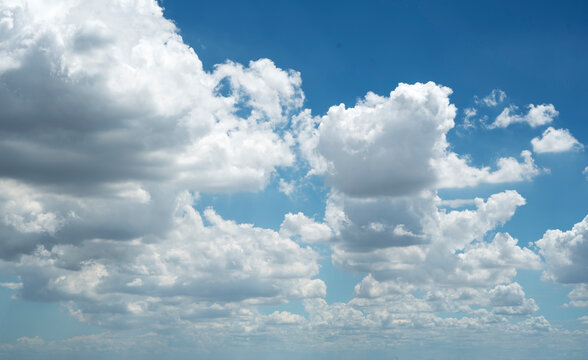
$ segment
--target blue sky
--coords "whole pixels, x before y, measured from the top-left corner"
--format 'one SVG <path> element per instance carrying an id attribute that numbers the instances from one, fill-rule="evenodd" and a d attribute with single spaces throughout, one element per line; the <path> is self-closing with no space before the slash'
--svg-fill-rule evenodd
<path id="1" fill-rule="evenodd" d="M 167 358 L 416 359 L 584 359 L 588 320 L 588 157 L 588 136 L 583 101 L 587 94 L 588 26 L 584 2 L 448 2 L 423 1 L 309 2 L 190 2 L 166 0 L 53 1 L 8 0 L 0 8 L 0 357 L 23 359 L 106 359 Z"/>

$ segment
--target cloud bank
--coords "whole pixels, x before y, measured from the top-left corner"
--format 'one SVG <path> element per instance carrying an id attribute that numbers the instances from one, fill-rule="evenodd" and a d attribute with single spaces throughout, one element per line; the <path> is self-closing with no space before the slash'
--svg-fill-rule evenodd
<path id="1" fill-rule="evenodd" d="M 305 107 L 301 73 L 280 68 L 269 59 L 259 59 L 244 65 L 228 61 L 206 71 L 194 50 L 184 43 L 176 28 L 155 1 L 7 1 L 0 6 L 0 275 L 19 281 L 2 283 L 21 299 L 60 303 L 77 319 L 117 333 L 125 329 L 147 329 L 132 346 L 178 334 L 189 343 L 205 332 L 212 334 L 203 348 L 223 341 L 268 336 L 328 349 L 345 344 L 355 329 L 364 334 L 359 346 L 381 345 L 406 330 L 410 342 L 419 338 L 419 331 L 458 333 L 472 329 L 511 334 L 555 331 L 545 318 L 537 315 L 538 305 L 515 280 L 517 269 L 542 269 L 541 257 L 500 228 L 526 201 L 517 191 L 507 190 L 469 201 L 470 208 L 447 210 L 437 190 L 528 181 L 541 173 L 528 149 L 521 152 L 520 158 L 499 157 L 495 167 L 471 165 L 468 154 L 454 153 L 446 135 L 455 126 L 456 107 L 450 102 L 451 88 L 433 83 L 400 84 L 385 97 L 369 92 L 353 106 L 336 105 L 320 116 Z M 303 179 L 279 180 L 278 189 L 291 197 L 297 182 L 315 176 L 328 186 L 323 220 L 300 212 L 286 213 L 278 230 L 223 219 L 213 208 L 196 211 L 199 195 L 265 190 L 281 169 L 302 169 L 307 175 Z M 547 265 L 545 276 L 557 282 L 578 284 L 570 296 L 572 306 L 585 306 L 584 220 L 568 232 L 550 231 L 536 244 Z M 326 252 L 337 269 L 362 274 L 350 302 L 327 303 L 327 287 L 319 277 L 321 251 Z M 54 344 L 28 337 L 0 350 L 16 353 L 23 347 L 48 347 L 49 351 L 108 343 L 125 348 L 125 339 L 107 332 Z M 527 115 L 513 115 L 507 107 L 491 127 L 505 127 L 521 121 L 535 127 L 551 122 L 558 112 L 552 105 L 530 105 Z M 567 138 L 552 127 L 532 143 L 534 152 L 561 151 Z M 302 301 L 305 314 L 276 310 L 266 315 L 260 308 Z M 504 102 L 504 92 L 497 91 L 481 101 L 488 107 Z"/>

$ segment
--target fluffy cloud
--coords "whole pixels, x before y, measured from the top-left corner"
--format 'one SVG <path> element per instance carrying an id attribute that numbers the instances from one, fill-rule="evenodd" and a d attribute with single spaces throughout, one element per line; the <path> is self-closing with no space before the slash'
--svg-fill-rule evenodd
<path id="1" fill-rule="evenodd" d="M 172 321 L 164 316 L 172 308 L 179 318 L 173 321 L 191 321 L 204 317 L 227 317 L 240 308 L 262 303 L 275 304 L 292 299 L 324 296 L 326 290 L 323 281 L 311 278 L 318 274 L 317 254 L 311 248 L 304 248 L 273 231 L 224 220 L 211 209 L 205 210 L 203 216 L 192 208 L 192 197 L 185 194 L 178 198 L 174 219 L 174 229 L 164 241 L 153 243 L 139 239 L 129 242 L 95 239 L 76 245 L 58 245 L 48 250 L 41 246 L 33 254 L 23 256 L 13 269 L 23 281 L 17 296 L 27 299 L 50 301 L 54 300 L 69 301 L 70 312 L 80 319 L 105 326 L 127 326 L 137 321 Z"/>
<path id="2" fill-rule="evenodd" d="M 109 187 L 121 183 L 159 181 L 177 182 L 196 190 L 231 191 L 243 189 L 260 189 L 267 183 L 276 166 L 291 165 L 294 159 L 288 141 L 273 130 L 284 124 L 290 112 L 301 106 L 304 97 L 300 88 L 301 81 L 298 73 L 279 69 L 267 58 L 251 62 L 248 67 L 230 62 L 216 66 L 214 73 L 207 73 L 193 50 L 183 43 L 173 23 L 163 18 L 161 8 L 153 1 L 132 2 L 114 1 L 110 4 L 92 4 L 88 2 L 67 2 L 49 7 L 40 1 L 4 3 L 2 12 L 10 25 L 1 33 L 0 53 L 8 64 L 2 67 L 0 91 L 0 116 L 5 120 L 0 124 L 1 176 L 52 187 L 59 192 L 109 192 Z"/>
<path id="3" fill-rule="evenodd" d="M 588 283 L 588 216 L 581 221 L 574 225 L 572 229 L 567 231 L 555 230 L 547 230 L 541 239 L 535 242 L 539 249 L 540 254 L 544 257 L 547 267 L 544 276 L 554 281 L 569 284 L 584 283 Z"/>
<path id="4" fill-rule="evenodd" d="M 176 196 L 184 190 L 216 192 L 263 189 L 276 167 L 294 164 L 291 136 L 282 129 L 292 113 L 301 107 L 304 97 L 299 73 L 279 69 L 267 58 L 250 62 L 248 67 L 230 62 L 216 66 L 214 72 L 206 72 L 194 51 L 183 42 L 172 22 L 164 18 L 157 2 L 145 0 L 136 2 L 112 1 L 107 3 L 67 2 L 47 4 L 41 1 L 11 1 L 0 4 L 3 26 L 0 35 L 0 118 L 0 185 L 3 191 L 0 207 L 3 259 L 32 251 L 37 244 L 75 243 L 94 238 L 128 240 L 140 237 L 164 238 L 172 225 L 171 217 Z"/>
<path id="5" fill-rule="evenodd" d="M 567 306 L 578 307 L 588 307 L 588 283 L 582 283 L 584 284 L 577 285 L 568 295 L 571 301 Z"/>
<path id="6" fill-rule="evenodd" d="M 165 19 L 157 2 L 149 0 L 96 2 L 84 1 L 4 1 L 0 6 L 0 242 L 0 275 L 20 280 L 3 284 L 23 299 L 60 302 L 79 320 L 114 329 L 143 327 L 165 333 L 177 327 L 198 339 L 204 329 L 223 336 L 250 334 L 293 337 L 277 330 L 286 325 L 304 339 L 318 340 L 363 328 L 367 337 L 385 329 L 486 329 L 495 325 L 512 332 L 550 330 L 547 320 L 531 317 L 515 326 L 507 316 L 530 316 L 538 307 L 513 280 L 517 268 L 538 269 L 539 257 L 505 232 L 490 236 L 526 202 L 516 191 L 506 191 L 469 202 L 470 208 L 446 211 L 437 189 L 528 180 L 540 173 L 529 151 L 521 152 L 521 161 L 511 157 L 499 157 L 495 169 L 470 167 L 467 156 L 453 153 L 445 135 L 453 128 L 456 109 L 449 99 L 451 89 L 432 83 L 401 84 L 386 97 L 369 93 L 353 107 L 332 106 L 324 116 L 314 116 L 304 105 L 300 73 L 279 68 L 266 58 L 243 65 L 227 61 L 206 72 L 195 52 L 183 42 L 172 22 Z M 309 174 L 321 175 L 331 187 L 322 223 L 299 212 L 286 214 L 278 231 L 226 220 L 210 208 L 200 212 L 193 209 L 199 193 L 263 190 L 280 167 L 308 165 Z M 303 244 L 330 244 L 335 266 L 365 275 L 349 303 L 326 303 L 326 287 L 319 275 L 318 252 Z M 539 105 L 520 118 L 506 114 L 510 122 L 546 123 L 557 114 L 552 105 Z M 256 305 L 276 305 L 302 299 L 309 318 L 283 311 L 262 315 Z M 288 195 L 296 191 L 296 181 L 279 180 L 279 189 Z M 484 104 L 494 106 L 504 99 L 503 93 L 494 91 Z M 443 318 L 433 314 L 438 311 L 463 312 L 468 316 Z M 109 335 L 73 341 L 114 343 Z M 570 299 L 583 302 L 582 287 Z M 547 258 L 549 270 L 564 266 Z M 45 346 L 42 342 L 23 341 L 23 345 Z"/>
<path id="7" fill-rule="evenodd" d="M 192 208 L 197 192 L 255 191 L 265 188 L 277 168 L 295 164 L 294 142 L 287 128 L 292 116 L 299 112 L 304 100 L 299 73 L 280 69 L 267 59 L 252 61 L 246 66 L 232 62 L 216 65 L 213 71 L 205 71 L 196 53 L 182 41 L 174 24 L 163 17 L 162 8 L 153 0 L 93 2 L 83 1 L 42 2 L 34 1 L 4 1 L 0 6 L 0 188 L 0 272 L 4 277 L 19 277 L 18 296 L 30 300 L 63 302 L 79 320 L 110 327 L 124 327 L 139 323 L 168 325 L 188 323 L 206 318 L 238 318 L 255 304 L 278 304 L 294 299 L 325 296 L 325 284 L 314 277 L 318 274 L 317 253 L 276 232 L 224 220 L 210 208 L 200 214 Z M 300 215 L 287 229 L 313 242 L 330 230 Z"/>
<path id="8" fill-rule="evenodd" d="M 535 303 L 533 299 L 526 299 L 525 294 L 519 283 L 513 283 L 506 285 L 500 285 L 489 291 L 490 301 L 494 308 L 495 313 L 513 315 L 522 315 L 531 314 L 537 311 L 538 307 Z"/>
<path id="9" fill-rule="evenodd" d="M 563 152 L 573 150 L 579 150 L 583 148 L 582 144 L 570 134 L 569 130 L 565 129 L 555 129 L 552 127 L 548 127 L 543 133 L 541 138 L 536 137 L 531 140 L 531 143 L 533 147 L 533 151 L 537 153 L 558 152 Z"/>
<path id="10" fill-rule="evenodd" d="M 327 209 L 327 221 L 336 233 L 333 245 L 333 263 L 344 269 L 372 274 L 376 280 L 410 284 L 427 288 L 433 284 L 439 285 L 487 287 L 510 281 L 516 274 L 516 268 L 539 269 L 540 258 L 529 249 L 518 247 L 517 240 L 506 234 L 497 234 L 491 242 L 483 241 L 486 234 L 511 218 L 517 207 L 524 204 L 525 200 L 514 190 L 493 195 L 486 200 L 475 199 L 476 210 L 455 210 L 448 212 L 437 207 L 440 200 L 431 194 L 424 194 L 418 197 L 404 198 L 360 199 L 332 194 Z"/>
<path id="11" fill-rule="evenodd" d="M 355 298 L 347 305 L 356 310 L 354 317 L 347 326 L 368 323 L 394 328 L 461 326 L 466 322 L 471 326 L 485 327 L 484 323 L 492 317 L 529 316 L 539 310 L 535 301 L 526 297 L 521 286 L 513 281 L 518 269 L 541 269 L 541 259 L 532 250 L 519 246 L 516 239 L 505 233 L 498 233 L 489 241 L 486 235 L 513 217 L 517 207 L 525 204 L 524 198 L 514 190 L 491 195 L 487 200 L 479 199 L 473 200 L 474 208 L 448 211 L 439 207 L 444 202 L 432 193 L 422 193 L 418 196 L 369 198 L 363 199 L 332 193 L 327 204 L 326 221 L 334 230 L 332 262 L 337 266 L 345 270 L 368 274 L 354 289 Z M 440 311 L 447 313 L 468 313 L 468 318 L 449 324 L 432 314 Z"/>
<path id="12" fill-rule="evenodd" d="M 514 114 L 512 112 L 517 110 L 517 106 L 511 106 L 504 109 L 497 117 L 493 123 L 488 128 L 498 128 L 496 127 L 504 128 L 515 123 L 526 123 L 532 127 L 541 126 L 552 122 L 553 120 L 559 113 L 552 104 L 544 104 L 536 105 L 530 104 L 528 106 L 529 110 L 526 115 Z"/>
<path id="13" fill-rule="evenodd" d="M 437 156 L 444 147 L 446 132 L 453 127 L 456 110 L 449 102 L 450 89 L 430 82 L 426 84 L 418 84 L 413 85 L 401 84 L 387 98 L 370 93 L 354 107 L 349 109 L 342 105 L 331 107 L 326 115 L 321 118 L 318 130 L 320 135 L 317 146 L 318 152 L 327 160 L 331 169 L 327 176 L 328 183 L 346 193 L 353 195 L 398 195 L 416 192 L 435 183 L 436 178 L 430 164 L 430 159 Z M 363 175 L 369 173 L 369 178 Z"/>
<path id="14" fill-rule="evenodd" d="M 546 231 L 542 238 L 534 243 L 539 249 L 540 254 L 544 257 L 547 269 L 544 272 L 544 277 L 563 284 L 574 284 L 577 286 L 569 294 L 570 301 L 569 306 L 580 307 L 584 307 L 588 306 L 588 215 L 583 220 L 573 226 L 571 230 L 565 231 L 557 230 L 550 230 Z"/>
<path id="15" fill-rule="evenodd" d="M 467 158 L 460 157 L 454 153 L 449 153 L 444 157 L 432 161 L 432 165 L 437 171 L 439 178 L 439 188 L 459 188 L 475 186 L 481 183 L 493 183 L 516 182 L 523 181 L 531 179 L 540 173 L 539 169 L 535 164 L 530 151 L 525 150 L 521 152 L 522 162 L 517 161 L 514 157 L 505 157 L 497 159 L 497 169 L 493 171 L 488 167 L 484 167 L 480 168 L 472 167 L 468 164 Z"/>
<path id="16" fill-rule="evenodd" d="M 332 235 L 332 230 L 327 224 L 315 222 L 313 219 L 307 217 L 302 213 L 293 214 L 287 213 L 280 227 L 280 234 L 286 237 L 292 237 L 300 239 L 300 241 L 307 243 L 325 242 L 329 240 Z"/>
<path id="17" fill-rule="evenodd" d="M 466 158 L 448 150 L 449 145 L 446 139 L 447 132 L 454 127 L 456 108 L 449 102 L 450 89 L 430 82 L 425 84 L 417 83 L 413 85 L 401 84 L 386 97 L 369 93 L 352 108 L 346 108 L 343 104 L 331 107 L 325 116 L 313 118 L 307 110 L 295 119 L 295 126 L 301 151 L 311 166 L 310 174 L 325 174 L 327 183 L 345 194 L 357 197 L 398 196 L 415 194 L 419 191 L 444 187 L 460 187 L 473 186 L 483 183 L 495 183 L 528 180 L 539 173 L 529 151 L 524 151 L 521 155 L 525 162 L 520 162 L 511 157 L 500 158 L 497 163 L 497 169 L 493 171 L 488 167 L 479 168 L 471 167 Z"/>

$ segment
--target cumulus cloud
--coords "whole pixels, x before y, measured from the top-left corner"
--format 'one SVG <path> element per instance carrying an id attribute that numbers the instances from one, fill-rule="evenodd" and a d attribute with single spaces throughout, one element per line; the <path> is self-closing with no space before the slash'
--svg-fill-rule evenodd
<path id="1" fill-rule="evenodd" d="M 541 137 L 536 137 L 531 140 L 534 153 L 563 152 L 573 150 L 579 150 L 583 148 L 582 144 L 570 134 L 569 130 L 565 129 L 555 129 L 552 127 L 548 127 L 543 133 Z"/>
<path id="2" fill-rule="evenodd" d="M 19 281 L 0 284 L 15 291 L 20 299 L 61 302 L 76 319 L 112 329 L 144 327 L 164 333 L 173 328 L 195 331 L 192 340 L 201 336 L 203 327 L 219 335 L 250 334 L 292 337 L 277 330 L 284 325 L 313 340 L 354 329 L 368 329 L 366 336 L 388 329 L 486 329 L 497 324 L 509 331 L 508 316 L 529 316 L 514 332 L 551 328 L 547 320 L 530 317 L 538 307 L 513 280 L 517 268 L 538 269 L 541 259 L 506 232 L 493 235 L 526 201 L 514 190 L 455 204 L 470 205 L 471 209 L 445 210 L 437 189 L 529 180 L 540 173 L 529 151 L 498 159 L 495 168 L 470 166 L 468 156 L 452 152 L 446 136 L 453 127 L 457 108 L 448 100 L 452 89 L 433 83 L 400 84 L 387 97 L 369 93 L 353 107 L 332 106 L 324 116 L 314 116 L 304 105 L 301 74 L 279 68 L 269 59 L 260 59 L 244 65 L 228 61 L 206 71 L 196 53 L 182 41 L 174 24 L 163 17 L 161 6 L 152 0 L 94 2 L 80 1 L 47 2 L 36 0 L 0 3 L 0 244 L 0 274 Z M 323 220 L 316 220 L 300 212 L 286 214 L 278 231 L 224 219 L 211 208 L 195 211 L 198 194 L 263 190 L 279 168 L 290 166 L 305 168 L 309 175 L 321 175 L 330 188 Z M 364 275 L 349 303 L 326 303 L 326 284 L 320 279 L 317 250 L 329 243 L 335 266 Z M 531 106 L 527 116 L 505 114 L 498 126 L 523 121 L 537 127 L 558 115 L 552 105 Z M 552 250 L 543 239 L 537 243 L 547 261 L 550 276 L 557 277 L 570 262 L 558 262 L 562 251 L 567 257 L 582 256 L 559 249 L 581 246 L 570 240 Z M 285 311 L 261 314 L 257 305 L 277 305 L 302 299 L 308 318 Z M 128 345 L 104 335 L 72 340 L 75 344 L 90 342 Z M 497 106 L 505 97 L 498 89 L 482 100 L 488 106 Z M 278 189 L 289 196 L 296 191 L 296 181 L 279 180 Z M 435 311 L 465 312 L 464 318 L 441 318 Z M 578 288 L 571 301 L 584 301 L 582 288 Z M 20 346 L 48 344 L 26 340 Z"/>
<path id="3" fill-rule="evenodd" d="M 239 317 L 240 311 L 259 303 L 279 304 L 294 299 L 325 296 L 325 284 L 314 276 L 318 275 L 317 253 L 287 238 L 300 235 L 307 241 L 317 241 L 329 229 L 302 216 L 288 235 L 226 220 L 210 209 L 198 213 L 192 208 L 198 192 L 256 191 L 265 188 L 278 167 L 293 165 L 295 160 L 294 142 L 287 128 L 291 118 L 301 109 L 304 99 L 299 72 L 281 69 L 266 58 L 243 65 L 228 61 L 206 72 L 196 53 L 183 42 L 174 23 L 164 18 L 160 5 L 150 0 L 109 2 L 68 1 L 47 3 L 42 1 L 11 1 L 0 4 L 0 238 L 1 275 L 21 278 L 20 286 L 11 285 L 22 299 L 62 302 L 77 319 L 115 328 L 140 323 L 178 324 L 204 318 Z"/>
<path id="4" fill-rule="evenodd" d="M 540 254 L 544 257 L 547 267 L 544 274 L 545 277 L 557 282 L 569 284 L 588 283 L 588 216 L 581 221 L 574 225 L 571 230 L 566 231 L 562 231 L 558 229 L 552 230 L 547 230 L 541 239 L 535 242 L 536 245 L 539 249 Z"/>
<path id="5" fill-rule="evenodd" d="M 293 299 L 325 296 L 325 284 L 320 280 L 312 278 L 318 274 L 317 253 L 311 249 L 303 247 L 273 231 L 224 220 L 211 209 L 205 210 L 203 216 L 192 207 L 192 197 L 185 193 L 178 198 L 174 221 L 174 229 L 164 241 L 152 243 L 139 239 L 129 242 L 94 239 L 78 245 L 58 245 L 49 250 L 40 246 L 33 254 L 23 256 L 14 267 L 24 283 L 17 294 L 24 299 L 71 301 L 70 310 L 79 319 L 106 326 L 123 326 L 138 320 L 149 321 L 164 316 L 166 309 L 174 308 L 181 318 L 194 319 L 201 317 L 228 316 L 242 306 L 264 303 L 275 304 Z"/>
<path id="6" fill-rule="evenodd" d="M 302 213 L 300 212 L 296 214 L 287 213 L 280 227 L 280 234 L 286 237 L 296 238 L 303 242 L 308 243 L 326 242 L 332 237 L 332 230 L 327 224 L 315 222 L 313 219 L 307 217 Z"/>
<path id="7" fill-rule="evenodd" d="M 513 281 L 518 269 L 540 269 L 542 265 L 540 257 L 530 249 L 519 246 L 518 241 L 507 233 L 498 233 L 488 240 L 487 235 L 510 219 L 518 207 L 525 204 L 525 199 L 514 190 L 491 195 L 488 199 L 476 199 L 472 201 L 476 208 L 448 211 L 440 207 L 444 202 L 433 193 L 424 193 L 417 196 L 360 199 L 333 192 L 327 204 L 326 220 L 334 229 L 332 262 L 339 268 L 360 273 L 369 273 L 354 289 L 354 298 L 346 306 L 350 308 L 342 315 L 342 303 L 336 308 L 313 305 L 311 319 L 319 308 L 325 317 L 331 318 L 335 309 L 342 318 L 353 315 L 348 321 L 335 325 L 342 328 L 357 326 L 380 326 L 386 328 L 428 328 L 470 326 L 484 328 L 486 322 L 507 321 L 505 317 L 520 316 L 529 317 L 539 309 L 533 299 L 527 298 L 521 286 Z M 447 313 L 465 313 L 469 316 L 460 320 L 443 320 L 432 314 L 440 311 Z M 306 302 L 317 304 L 314 300 Z"/>
<path id="8" fill-rule="evenodd" d="M 518 109 L 516 106 L 511 106 L 506 108 L 498 115 L 493 123 L 489 125 L 489 128 L 505 128 L 514 123 L 526 123 L 532 127 L 542 126 L 552 122 L 553 120 L 559 113 L 552 104 L 545 104 L 535 105 L 531 104 L 527 106 L 529 110 L 525 115 L 517 114 L 512 113 Z"/>
<path id="9" fill-rule="evenodd" d="M 61 193 L 76 191 L 109 192 L 109 186 L 128 182 L 175 181 L 196 190 L 228 191 L 263 188 L 276 166 L 291 165 L 294 158 L 287 140 L 274 131 L 283 124 L 291 112 L 301 106 L 304 97 L 299 73 L 279 69 L 268 59 L 253 61 L 247 67 L 231 62 L 218 65 L 212 73 L 204 72 L 200 60 L 191 48 L 184 44 L 173 23 L 163 18 L 161 8 L 153 1 L 144 1 L 139 4 L 114 1 L 110 6 L 85 2 L 55 4 L 52 11 L 37 0 L 26 5 L 20 2 L 5 3 L 3 7 L 13 26 L 3 33 L 0 53 L 11 62 L 1 72 L 0 101 L 1 131 L 3 135 L 0 141 L 2 169 L 0 175 L 54 188 Z"/>
<path id="10" fill-rule="evenodd" d="M 346 194 L 357 197 L 400 196 L 443 187 L 460 187 L 473 186 L 483 183 L 496 183 L 528 180 L 539 173 L 529 151 L 524 151 L 521 155 L 525 161 L 520 162 L 511 157 L 500 158 L 497 162 L 497 169 L 493 171 L 488 167 L 478 168 L 469 165 L 467 158 L 448 150 L 449 145 L 446 139 L 447 132 L 453 128 L 456 108 L 448 99 L 452 91 L 448 88 L 430 82 L 425 84 L 401 84 L 387 97 L 369 93 L 352 108 L 347 108 L 343 104 L 331 107 L 325 116 L 313 118 L 308 110 L 296 118 L 295 127 L 301 150 L 311 167 L 310 174 L 324 174 L 329 185 Z"/>
<path id="11" fill-rule="evenodd" d="M 534 243 L 539 248 L 539 252 L 545 259 L 546 269 L 542 275 L 546 278 L 559 283 L 576 285 L 574 289 L 569 293 L 570 302 L 567 306 L 580 307 L 588 307 L 588 215 L 583 220 L 575 224 L 570 231 L 562 231 L 558 229 L 546 231 L 542 238 Z"/>
<path id="12" fill-rule="evenodd" d="M 506 234 L 497 234 L 491 242 L 483 241 L 486 234 L 501 225 L 513 216 L 517 207 L 524 204 L 525 200 L 514 190 L 493 195 L 485 201 L 481 199 L 475 199 L 476 209 L 453 210 L 449 212 L 436 206 L 441 201 L 432 194 L 406 198 L 359 199 L 332 193 L 327 210 L 327 221 L 336 233 L 333 245 L 333 263 L 344 269 L 372 274 L 377 281 L 393 281 L 427 287 L 431 284 L 458 286 L 492 286 L 509 281 L 516 273 L 516 268 L 539 269 L 540 258 L 529 249 L 518 247 L 517 240 Z"/>
<path id="13" fill-rule="evenodd" d="M 501 313 L 521 315 L 528 313 L 532 313 L 538 310 L 538 308 L 532 299 L 526 299 L 525 294 L 520 284 L 515 282 L 507 285 L 499 285 L 490 291 L 490 301 L 497 313 Z"/>
<path id="14" fill-rule="evenodd" d="M 568 295 L 570 302 L 565 306 L 580 307 L 588 307 L 588 284 L 584 283 L 576 286 Z"/>
<path id="15" fill-rule="evenodd" d="M 436 156 L 443 148 L 446 132 L 453 127 L 456 109 L 449 101 L 450 89 L 430 83 L 413 85 L 401 84 L 386 97 L 370 93 L 353 108 L 346 108 L 343 104 L 331 107 L 326 115 L 320 120 L 317 150 L 328 162 L 330 170 L 326 177 L 328 183 L 346 193 L 359 196 L 382 195 L 396 195 L 416 192 L 435 183 L 436 179 L 429 160 Z"/>
<path id="16" fill-rule="evenodd" d="M 521 151 L 522 163 L 513 157 L 502 157 L 497 160 L 497 167 L 494 171 L 489 167 L 476 168 L 469 165 L 467 158 L 461 157 L 454 153 L 449 153 L 444 157 L 432 161 L 432 165 L 436 170 L 439 175 L 439 188 L 459 188 L 476 186 L 481 183 L 493 183 L 516 182 L 530 180 L 541 172 L 533 160 L 530 150 Z"/>

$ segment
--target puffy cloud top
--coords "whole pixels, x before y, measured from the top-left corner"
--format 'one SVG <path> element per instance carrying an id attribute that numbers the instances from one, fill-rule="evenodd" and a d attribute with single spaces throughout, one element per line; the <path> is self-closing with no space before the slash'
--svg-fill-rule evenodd
<path id="1" fill-rule="evenodd" d="M 533 151 L 537 153 L 562 152 L 573 150 L 579 150 L 583 148 L 583 145 L 575 138 L 571 134 L 568 129 L 555 129 L 552 127 L 548 127 L 543 133 L 541 137 L 536 137 L 531 140 L 531 143 L 533 147 Z"/>

